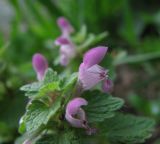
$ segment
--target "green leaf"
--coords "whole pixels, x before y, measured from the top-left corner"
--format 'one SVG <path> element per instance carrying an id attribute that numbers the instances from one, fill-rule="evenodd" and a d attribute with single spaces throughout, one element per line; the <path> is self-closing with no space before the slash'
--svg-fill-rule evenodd
<path id="1" fill-rule="evenodd" d="M 124 103 L 124 101 L 122 99 L 113 97 L 107 94 L 103 94 L 97 91 L 93 91 L 92 93 L 91 91 L 89 96 L 86 92 L 85 96 L 86 94 L 86 99 L 88 100 L 88 104 L 85 108 L 89 122 L 101 122 L 105 120 L 107 118 L 113 117 L 115 113 L 115 111 L 116 111 L 122 107 Z"/>
<path id="2" fill-rule="evenodd" d="M 82 25 L 79 31 L 79 33 L 78 31 L 74 37 L 73 36 L 73 41 L 76 43 L 80 44 L 81 43 L 85 40 L 87 33 L 87 29 L 86 25 Z"/>
<path id="3" fill-rule="evenodd" d="M 50 68 L 49 67 L 45 74 L 43 82 L 45 84 L 50 83 L 54 81 L 58 81 L 59 80 L 58 77 L 57 72 L 54 71 Z"/>
<path id="4" fill-rule="evenodd" d="M 26 96 L 32 99 L 38 99 L 44 97 L 48 94 L 55 91 L 59 91 L 60 89 L 59 84 L 60 86 L 60 80 L 58 78 L 57 73 L 50 68 L 46 71 L 44 78 L 44 80 L 39 82 L 35 82 L 30 84 L 25 85 L 20 88 L 22 91 L 26 91 L 25 96 Z"/>
<path id="5" fill-rule="evenodd" d="M 97 35 L 96 36 L 93 42 L 95 44 L 101 41 L 109 35 L 110 34 L 106 31 Z"/>
<path id="6" fill-rule="evenodd" d="M 63 89 L 65 91 L 66 91 L 72 88 L 72 86 L 76 83 L 77 77 L 77 73 L 73 73 L 70 77 L 68 77 L 64 84 Z"/>
<path id="7" fill-rule="evenodd" d="M 39 93 L 38 91 L 37 98 L 38 98 L 42 97 L 51 92 L 58 91 L 60 90 L 59 83 L 60 82 L 52 82 L 50 83 L 49 83 L 40 88 Z"/>
<path id="8" fill-rule="evenodd" d="M 109 140 L 112 142 L 117 143 L 123 143 L 132 144 L 143 143 L 145 140 L 146 139 L 150 137 L 155 123 L 153 120 L 147 118 L 141 117 L 132 116 L 132 115 L 117 114 L 112 118 L 106 120 L 101 124 L 103 136 L 104 136 Z"/>
<path id="9" fill-rule="evenodd" d="M 32 92 L 28 91 L 25 93 L 25 97 L 26 96 L 32 99 L 36 99 L 37 97 L 37 93 L 39 92 Z"/>
<path id="10" fill-rule="evenodd" d="M 44 135 L 43 137 L 38 140 L 35 144 L 56 144 L 56 137 L 53 135 Z"/>
<path id="11" fill-rule="evenodd" d="M 60 81 L 58 77 L 57 72 L 54 71 L 50 68 L 49 67 L 45 74 L 43 82 L 44 85 L 40 87 L 42 88 L 39 89 L 39 91 L 37 95 L 38 98 L 42 97 L 51 92 L 58 91 L 60 90 L 59 84 L 60 86 Z"/>
<path id="12" fill-rule="evenodd" d="M 14 143 L 15 144 L 23 144 L 26 139 L 28 139 L 28 134 L 24 133 L 26 134 L 24 134 L 21 136 L 17 138 L 16 139 Z"/>
<path id="13" fill-rule="evenodd" d="M 59 83 L 60 82 L 52 82 L 45 85 L 42 85 L 36 93 L 36 91 L 32 91 L 32 89 L 31 89 L 25 93 L 25 97 L 26 96 L 32 99 L 38 99 L 44 97 L 48 94 L 55 91 L 59 91 L 60 90 Z"/>
<path id="14" fill-rule="evenodd" d="M 78 139 L 74 134 L 72 131 L 65 131 L 65 132 L 54 135 L 48 134 L 50 135 L 43 135 L 42 138 L 41 138 L 34 144 L 80 144 L 79 140 Z"/>
<path id="15" fill-rule="evenodd" d="M 21 91 L 36 92 L 39 90 L 42 85 L 42 83 L 40 82 L 36 82 L 29 84 L 25 85 L 20 88 Z"/>
<path id="16" fill-rule="evenodd" d="M 34 131 L 39 128 L 43 125 L 46 125 L 50 119 L 50 118 L 54 116 L 59 109 L 61 105 L 61 97 L 57 97 L 54 103 L 50 106 L 45 105 L 45 104 L 40 101 L 34 100 L 36 101 L 34 101 L 29 105 L 25 116 L 26 130 L 32 132 L 30 131 Z"/>
<path id="17" fill-rule="evenodd" d="M 23 115 L 19 121 L 19 125 L 18 132 L 22 134 L 26 132 L 26 122 L 25 121 L 26 115 Z"/>

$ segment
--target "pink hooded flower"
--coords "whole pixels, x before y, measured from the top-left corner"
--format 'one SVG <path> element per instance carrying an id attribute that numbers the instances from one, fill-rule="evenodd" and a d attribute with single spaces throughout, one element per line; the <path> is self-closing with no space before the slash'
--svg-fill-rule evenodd
<path id="1" fill-rule="evenodd" d="M 89 127 L 88 124 L 86 117 L 85 111 L 80 107 L 83 106 L 84 106 L 88 104 L 88 103 L 85 99 L 77 97 L 78 98 L 75 98 L 72 100 L 67 104 L 65 117 L 68 122 L 74 127 L 78 128 L 82 128 L 86 129 L 87 134 L 90 135 L 96 132 L 96 129 L 92 128 Z"/>
<path id="2" fill-rule="evenodd" d="M 62 32 L 63 37 L 67 37 L 75 30 L 73 28 L 67 19 L 63 17 L 59 17 L 61 18 L 58 18 L 57 23 Z"/>
<path id="3" fill-rule="evenodd" d="M 34 54 L 34 55 L 32 59 L 32 64 L 34 69 L 37 74 L 37 78 L 39 81 L 43 80 L 44 75 L 46 70 L 47 70 L 48 66 L 48 63 L 44 56 L 38 53 Z"/>
<path id="4" fill-rule="evenodd" d="M 94 48 L 93 48 L 86 52 L 83 58 L 83 63 L 85 64 L 86 68 L 88 68 L 100 63 L 103 59 L 107 52 L 108 48 L 109 47 L 99 46 Z"/>
<path id="5" fill-rule="evenodd" d="M 87 122 L 86 119 L 85 111 L 81 108 L 81 106 L 89 104 L 88 103 L 85 99 L 81 98 L 75 98 L 72 100 L 67 104 L 65 118 L 66 116 L 67 121 L 74 127 L 81 128 L 85 128 Z"/>
<path id="6" fill-rule="evenodd" d="M 83 60 L 83 64 L 82 62 L 79 68 L 79 81 L 85 91 L 86 90 L 91 89 L 93 87 L 101 81 L 102 81 L 108 78 L 107 72 L 109 71 L 107 70 L 102 67 L 98 65 L 104 57 L 106 53 L 108 48 L 103 46 L 99 46 L 99 47 L 94 48 L 85 53 Z"/>
<path id="7" fill-rule="evenodd" d="M 70 60 L 75 57 L 76 53 L 75 51 L 75 47 L 73 43 L 69 40 L 68 39 L 63 37 L 60 37 L 56 39 L 55 43 L 56 45 L 60 45 L 60 61 L 61 65 L 65 66 L 69 64 Z"/>

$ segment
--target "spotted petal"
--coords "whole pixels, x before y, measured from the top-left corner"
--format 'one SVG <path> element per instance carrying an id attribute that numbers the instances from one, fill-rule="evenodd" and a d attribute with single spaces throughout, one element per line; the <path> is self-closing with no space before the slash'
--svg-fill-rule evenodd
<path id="1" fill-rule="evenodd" d="M 102 67 L 98 65 L 93 65 L 92 67 L 88 68 L 86 68 L 84 63 L 82 63 L 79 68 L 79 81 L 82 85 L 83 89 L 86 90 L 90 89 L 100 82 L 100 81 L 104 80 L 107 76 L 107 70 L 106 70 Z"/>

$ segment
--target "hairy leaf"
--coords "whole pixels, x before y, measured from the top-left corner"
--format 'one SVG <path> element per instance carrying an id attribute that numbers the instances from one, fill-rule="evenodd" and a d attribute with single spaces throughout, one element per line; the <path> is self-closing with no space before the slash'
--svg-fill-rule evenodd
<path id="1" fill-rule="evenodd" d="M 60 86 L 60 81 L 57 75 L 57 73 L 50 68 L 46 71 L 45 75 L 44 80 L 39 82 L 35 82 L 30 84 L 25 85 L 20 88 L 21 90 L 26 92 L 25 95 L 26 96 L 32 99 L 38 99 L 44 97 L 50 93 L 55 91 L 59 91 L 60 89 L 59 84 Z"/>
<path id="2" fill-rule="evenodd" d="M 54 71 L 50 68 L 49 67 L 45 74 L 43 82 L 44 84 L 53 82 L 54 81 L 58 81 L 58 77 L 57 72 Z"/>
<path id="3" fill-rule="evenodd" d="M 42 85 L 42 83 L 38 82 L 33 82 L 35 83 L 28 84 L 21 87 L 20 90 L 30 92 L 37 92 Z"/>
<path id="4" fill-rule="evenodd" d="M 39 93 L 38 91 L 37 97 L 42 97 L 51 92 L 57 91 L 60 90 L 59 83 L 60 82 L 53 82 L 49 83 L 40 88 Z"/>
<path id="5" fill-rule="evenodd" d="M 57 97 L 59 98 L 56 98 L 55 102 L 50 106 L 48 106 L 41 102 L 36 100 L 31 103 L 28 107 L 27 112 L 25 117 L 26 129 L 28 131 L 33 131 L 39 128 L 43 125 L 46 125 L 50 119 L 50 118 L 54 116 L 59 109 L 61 105 L 61 97 Z"/>
<path id="6" fill-rule="evenodd" d="M 151 135 L 152 130 L 153 132 L 154 122 L 154 121 L 150 119 L 142 117 L 138 117 L 130 115 L 118 114 L 117 114 L 112 118 L 108 119 L 103 122 L 103 124 L 101 124 L 102 130 L 103 135 L 112 142 L 117 143 L 123 143 L 132 144 L 141 143 L 145 141 L 145 139 L 149 138 Z"/>
<path id="7" fill-rule="evenodd" d="M 66 91 L 72 88 L 72 87 L 75 83 L 77 79 L 77 73 L 73 73 L 69 78 L 68 77 L 64 84 L 63 89 L 65 91 Z"/>
<path id="8" fill-rule="evenodd" d="M 99 91 L 94 91 L 90 93 L 90 95 L 89 96 L 86 92 L 85 96 L 86 94 L 86 99 L 88 100 L 88 104 L 85 108 L 89 122 L 101 122 L 105 120 L 107 118 L 113 117 L 115 113 L 115 111 L 116 111 L 122 107 L 124 103 L 124 101 L 122 99 L 113 97 L 107 94 L 103 94 L 98 92 Z"/>
<path id="9" fill-rule="evenodd" d="M 47 135 L 41 136 L 43 137 L 39 139 L 36 143 L 37 144 L 80 144 L 79 140 L 78 139 L 74 134 L 74 133 L 69 131 L 69 132 L 68 131 L 54 135 L 49 134 L 51 135 Z"/>

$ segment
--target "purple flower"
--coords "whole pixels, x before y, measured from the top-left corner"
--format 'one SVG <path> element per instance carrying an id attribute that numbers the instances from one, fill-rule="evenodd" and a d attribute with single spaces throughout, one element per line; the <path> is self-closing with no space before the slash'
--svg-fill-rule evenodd
<path id="1" fill-rule="evenodd" d="M 47 70 L 48 66 L 48 63 L 44 56 L 38 53 L 34 54 L 34 55 L 32 59 L 32 64 L 34 69 L 37 74 L 37 78 L 39 81 L 43 80 L 44 75 L 46 70 Z"/>
<path id="2" fill-rule="evenodd" d="M 60 61 L 61 65 L 65 66 L 69 64 L 70 60 L 75 57 L 76 53 L 75 49 L 75 45 L 68 39 L 63 37 L 60 37 L 56 39 L 55 43 L 56 45 L 60 45 Z"/>
<path id="3" fill-rule="evenodd" d="M 107 72 L 109 71 L 107 70 L 102 67 L 98 65 L 104 57 L 106 53 L 108 48 L 103 46 L 99 46 L 99 47 L 94 48 L 85 53 L 83 60 L 83 64 L 82 62 L 79 68 L 79 82 L 81 86 L 82 84 L 83 89 L 86 90 L 90 89 L 100 82 L 108 78 Z"/>
<path id="4" fill-rule="evenodd" d="M 64 37 L 68 37 L 68 35 L 70 35 L 74 30 L 72 26 L 71 25 L 68 20 L 63 17 L 59 17 L 61 18 L 58 18 L 57 23 L 60 28 L 62 32 L 62 34 Z"/>
<path id="5" fill-rule="evenodd" d="M 81 106 L 89 104 L 88 103 L 85 99 L 81 98 L 75 98 L 72 100 L 67 104 L 65 117 L 70 124 L 74 127 L 81 128 L 85 128 L 87 124 L 85 112 L 81 107 Z"/>
<path id="6" fill-rule="evenodd" d="M 86 117 L 85 111 L 80 107 L 88 104 L 88 103 L 85 99 L 77 97 L 78 98 L 75 98 L 72 100 L 67 104 L 65 117 L 70 124 L 74 127 L 79 128 L 83 128 L 85 129 L 87 134 L 90 135 L 96 133 L 97 130 L 94 128 L 89 127 L 88 124 Z"/>
<path id="7" fill-rule="evenodd" d="M 58 45 L 66 45 L 70 43 L 70 41 L 66 38 L 65 38 L 62 36 L 58 37 L 55 41 L 55 44 Z"/>
<path id="8" fill-rule="evenodd" d="M 98 46 L 98 47 L 90 49 L 90 50 L 85 53 L 83 60 L 83 62 L 87 68 L 88 68 L 96 64 L 99 64 L 102 60 L 106 54 L 106 53 L 108 49 L 108 47 L 100 46 Z"/>
<path id="9" fill-rule="evenodd" d="M 107 93 L 114 91 L 113 90 L 113 82 L 111 80 L 107 79 L 105 80 L 104 81 L 102 85 L 102 90 Z"/>
<path id="10" fill-rule="evenodd" d="M 60 62 L 62 66 L 67 66 L 72 58 L 75 57 L 76 53 L 76 51 L 75 46 L 71 40 L 70 35 L 74 30 L 73 29 L 73 28 L 68 21 L 68 20 L 63 17 L 60 17 L 57 21 L 58 25 L 60 28 L 62 32 L 62 35 L 55 40 L 55 44 L 60 46 Z"/>

